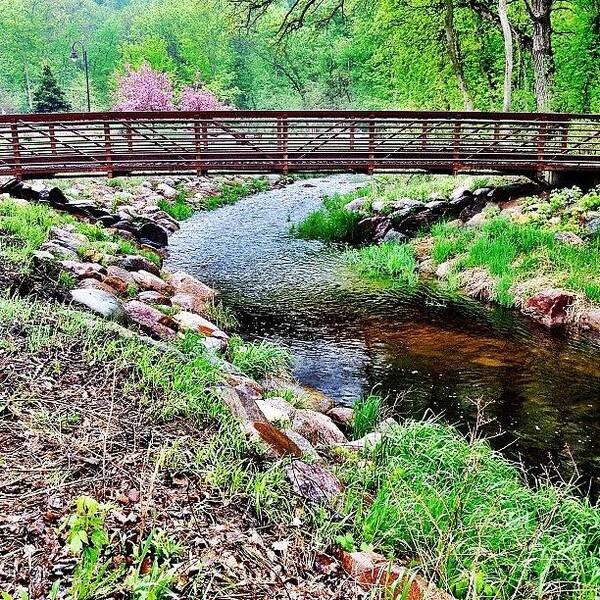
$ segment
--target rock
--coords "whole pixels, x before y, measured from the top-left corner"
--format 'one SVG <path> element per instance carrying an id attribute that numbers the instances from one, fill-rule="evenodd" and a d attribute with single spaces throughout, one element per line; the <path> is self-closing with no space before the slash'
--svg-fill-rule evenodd
<path id="1" fill-rule="evenodd" d="M 321 461 L 321 458 L 315 449 L 309 441 L 303 436 L 292 430 L 285 430 L 285 435 L 301 450 L 302 456 L 313 461 Z"/>
<path id="2" fill-rule="evenodd" d="M 564 290 L 556 289 L 545 289 L 528 299 L 522 309 L 523 313 L 545 326 L 550 328 L 560 326 L 565 323 L 567 316 L 567 308 L 572 305 L 576 298 L 575 294 Z"/>
<path id="3" fill-rule="evenodd" d="M 105 283 L 116 289 L 123 294 L 127 293 L 130 286 L 135 283 L 133 275 L 128 271 L 115 265 L 107 266 L 107 274 L 103 281 Z"/>
<path id="4" fill-rule="evenodd" d="M 164 295 L 158 292 L 154 291 L 143 291 L 138 294 L 138 300 L 145 303 L 152 304 L 156 304 L 164 306 L 171 306 L 172 304 L 171 299 Z"/>
<path id="5" fill-rule="evenodd" d="M 264 398 L 263 402 L 267 404 L 276 410 L 282 413 L 290 420 L 290 418 L 296 410 L 292 405 L 283 398 L 274 396 Z"/>
<path id="6" fill-rule="evenodd" d="M 80 281 L 78 287 L 81 289 L 94 289 L 101 290 L 112 295 L 116 298 L 119 292 L 115 289 L 109 285 L 102 281 L 95 279 L 91 278 L 87 278 Z"/>
<path id="7" fill-rule="evenodd" d="M 136 324 L 149 333 L 158 337 L 168 339 L 176 339 L 175 325 L 172 319 L 158 310 L 143 303 L 137 300 L 133 300 L 123 304 L 123 309 L 129 320 Z"/>
<path id="8" fill-rule="evenodd" d="M 586 330 L 600 333 L 600 309 L 587 309 L 582 311 L 579 315 L 578 321 L 578 325 L 584 330 Z"/>
<path id="9" fill-rule="evenodd" d="M 159 248 L 166 247 L 168 244 L 168 231 L 159 225 L 152 223 L 146 223 L 140 227 L 138 233 L 140 239 L 143 243 L 153 245 Z"/>
<path id="10" fill-rule="evenodd" d="M 174 291 L 171 285 L 152 273 L 142 270 L 131 273 L 134 281 L 142 290 L 146 290 L 155 291 L 167 295 L 171 294 Z"/>
<path id="11" fill-rule="evenodd" d="M 298 458 L 302 457 L 302 451 L 289 437 L 289 436 L 270 423 L 261 421 L 246 424 L 245 429 L 250 438 L 262 442 L 267 448 L 269 455 L 276 458 L 287 456 Z"/>
<path id="12" fill-rule="evenodd" d="M 465 223 L 465 227 L 479 227 L 485 223 L 487 219 L 484 212 L 480 212 L 469 218 Z"/>
<path id="13" fill-rule="evenodd" d="M 348 407 L 338 406 L 331 409 L 327 412 L 327 416 L 329 416 L 336 425 L 347 428 L 350 427 L 353 419 L 354 413 L 353 409 Z"/>
<path id="14" fill-rule="evenodd" d="M 106 228 L 113 227 L 119 220 L 118 216 L 112 215 L 108 215 L 102 217 L 98 219 L 98 222 L 104 226 Z"/>
<path id="15" fill-rule="evenodd" d="M 554 239 L 559 242 L 564 244 L 576 246 L 584 244 L 584 240 L 573 232 L 563 231 L 564 232 L 559 232 L 554 235 Z"/>
<path id="16" fill-rule="evenodd" d="M 321 466 L 314 464 L 308 464 L 299 460 L 293 460 L 286 468 L 286 473 L 292 485 L 292 489 L 294 493 L 311 502 L 319 504 L 327 503 L 331 504 L 343 490 L 341 482 L 332 474 Z"/>
<path id="17" fill-rule="evenodd" d="M 173 320 L 178 324 L 180 330 L 185 331 L 193 331 L 207 336 L 221 338 L 219 339 L 227 340 L 228 336 L 215 325 L 201 316 L 193 313 L 185 312 L 186 311 L 177 313 L 173 316 Z"/>
<path id="18" fill-rule="evenodd" d="M 474 298 L 485 302 L 489 302 L 493 301 L 495 297 L 496 281 L 485 268 L 472 268 L 459 273 L 459 284 L 466 294 Z"/>
<path id="19" fill-rule="evenodd" d="M 340 444 L 347 441 L 344 435 L 330 417 L 312 410 L 304 409 L 300 409 L 293 412 L 292 429 L 307 439 L 314 445 L 327 445 Z"/>
<path id="20" fill-rule="evenodd" d="M 449 203 L 450 209 L 454 212 L 455 216 L 461 210 L 470 205 L 474 203 L 474 198 L 471 196 L 462 196 L 462 197 L 450 200 Z"/>
<path id="21" fill-rule="evenodd" d="M 182 271 L 177 271 L 169 276 L 168 281 L 173 287 L 176 294 L 188 294 L 193 296 L 199 301 L 204 302 L 215 297 L 217 292 L 192 276 Z"/>
<path id="22" fill-rule="evenodd" d="M 403 233 L 394 229 L 390 229 L 383 238 L 383 242 L 393 241 L 402 244 L 408 242 L 410 238 Z"/>
<path id="23" fill-rule="evenodd" d="M 205 314 L 206 308 L 206 303 L 195 295 L 182 293 L 177 293 L 172 296 L 171 300 L 172 304 L 186 311 L 201 315 Z"/>
<path id="24" fill-rule="evenodd" d="M 75 252 L 79 249 L 88 245 L 89 241 L 87 237 L 81 234 L 76 233 L 54 226 L 50 230 L 50 238 L 52 242 L 69 249 Z"/>
<path id="25" fill-rule="evenodd" d="M 487 194 L 487 198 L 496 203 L 500 202 L 504 202 L 515 199 L 534 195 L 540 191 L 540 187 L 538 184 L 531 182 L 517 182 L 515 183 L 499 186 L 493 189 Z"/>
<path id="26" fill-rule="evenodd" d="M 74 303 L 84 306 L 93 312 L 107 319 L 117 320 L 121 320 L 123 316 L 123 311 L 119 302 L 113 295 L 101 289 L 85 288 L 78 288 L 70 292 L 71 298 Z"/>
<path id="27" fill-rule="evenodd" d="M 145 271 L 157 276 L 160 276 L 160 270 L 158 266 L 146 258 L 140 255 L 130 255 L 121 258 L 117 264 L 124 269 L 128 271 Z"/>
<path id="28" fill-rule="evenodd" d="M 600 217 L 594 217 L 587 221 L 585 225 L 586 232 L 591 235 L 593 235 L 599 232 L 600 232 Z"/>
<path id="29" fill-rule="evenodd" d="M 420 274 L 427 275 L 434 275 L 436 272 L 436 266 L 434 260 L 430 258 L 426 258 L 417 263 L 417 270 Z"/>
<path id="30" fill-rule="evenodd" d="M 72 274 L 79 279 L 88 278 L 93 278 L 102 280 L 106 272 L 106 269 L 100 265 L 96 263 L 81 262 L 70 260 L 64 260 L 60 262 L 61 267 L 66 271 Z"/>
<path id="31" fill-rule="evenodd" d="M 289 413 L 276 407 L 271 403 L 267 402 L 264 400 L 257 400 L 257 404 L 259 408 L 268 422 L 273 423 L 277 423 L 281 425 L 286 424 L 290 425 L 290 418 Z"/>
<path id="32" fill-rule="evenodd" d="M 375 213 L 380 213 L 384 211 L 389 204 L 382 200 L 377 200 L 372 203 L 372 211 Z"/>
<path id="33" fill-rule="evenodd" d="M 436 267 L 435 276 L 440 279 L 447 279 L 452 272 L 457 262 L 456 258 L 445 261 Z"/>
<path id="34" fill-rule="evenodd" d="M 259 422 L 261 421 L 265 422 L 266 420 L 264 415 L 259 408 L 255 400 L 245 395 L 241 394 L 230 385 L 221 385 L 218 389 L 219 396 L 224 403 L 230 410 L 233 416 L 235 417 L 245 425 L 249 423 Z"/>
<path id="35" fill-rule="evenodd" d="M 392 208 L 396 211 L 407 210 L 405 209 L 414 210 L 419 210 L 425 206 L 421 201 L 409 198 L 402 198 L 392 203 Z"/>
<path id="36" fill-rule="evenodd" d="M 477 189 L 473 191 L 473 196 L 477 199 L 482 199 L 487 198 L 489 194 L 493 189 L 492 187 L 483 187 L 481 188 L 477 188 Z"/>
<path id="37" fill-rule="evenodd" d="M 451 200 L 456 200 L 460 198 L 468 197 L 472 197 L 474 195 L 468 187 L 469 186 L 460 186 L 455 189 L 452 193 L 450 197 Z"/>
<path id="38" fill-rule="evenodd" d="M 368 241 L 382 241 L 391 226 L 391 222 L 390 218 L 381 216 L 374 216 L 361 220 L 358 225 L 359 226 L 361 238 Z"/>
<path id="39" fill-rule="evenodd" d="M 50 241 L 46 242 L 40 246 L 40 250 L 46 252 L 50 253 L 54 258 L 58 260 L 77 261 L 78 257 L 77 253 L 56 243 Z"/>
<path id="40" fill-rule="evenodd" d="M 68 199 L 61 189 L 57 187 L 53 187 L 48 193 L 48 200 L 51 206 L 55 208 L 63 208 L 68 203 Z"/>
<path id="41" fill-rule="evenodd" d="M 164 197 L 169 199 L 173 199 L 177 196 L 178 192 L 175 188 L 168 184 L 163 182 L 156 187 L 157 191 Z"/>
<path id="42" fill-rule="evenodd" d="M 386 435 L 395 428 L 399 427 L 399 424 L 392 418 L 388 418 L 381 422 L 376 426 L 375 430 L 369 433 L 357 440 L 352 440 L 341 445 L 343 447 L 355 450 L 369 449 L 379 444 Z"/>
<path id="43" fill-rule="evenodd" d="M 344 206 L 345 210 L 351 212 L 366 212 L 366 207 L 369 202 L 369 197 L 359 197 L 361 198 L 356 198 Z"/>
<path id="44" fill-rule="evenodd" d="M 227 342 L 222 339 L 214 337 L 204 337 L 201 339 L 201 343 L 205 348 L 208 352 L 212 354 L 220 352 L 224 352 L 227 346 Z"/>

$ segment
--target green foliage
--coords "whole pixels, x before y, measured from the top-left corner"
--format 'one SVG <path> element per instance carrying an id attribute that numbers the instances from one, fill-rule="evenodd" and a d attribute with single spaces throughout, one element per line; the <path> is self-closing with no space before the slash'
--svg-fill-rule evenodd
<path id="1" fill-rule="evenodd" d="M 416 271 L 416 260 L 413 248 L 408 244 L 403 244 L 393 241 L 389 241 L 381 244 L 350 251 L 346 254 L 350 264 L 359 272 L 373 278 L 390 278 L 404 285 L 414 285 L 419 280 Z"/>
<path id="2" fill-rule="evenodd" d="M 218 327 L 223 330 L 230 332 L 234 331 L 239 328 L 239 323 L 233 311 L 219 300 L 212 299 L 205 303 L 204 312 L 205 316 Z"/>
<path id="3" fill-rule="evenodd" d="M 339 474 L 346 485 L 345 511 L 354 515 L 354 521 L 346 530 L 347 539 L 369 544 L 386 554 L 414 557 L 423 573 L 459 598 L 491 598 L 496 599 L 549 597 L 593 600 L 600 584 L 600 512 L 583 500 L 575 499 L 567 489 L 541 483 L 534 489 L 525 486 L 519 471 L 498 455 L 483 441 L 468 442 L 447 425 L 409 422 L 388 432 L 383 442 L 364 457 L 370 460 L 347 461 L 341 465 Z"/>
<path id="4" fill-rule="evenodd" d="M 176 220 L 181 221 L 189 219 L 194 213 L 194 209 L 187 201 L 186 191 L 180 190 L 172 202 L 165 199 L 160 199 L 158 202 L 158 206 Z"/>
<path id="5" fill-rule="evenodd" d="M 259 379 L 269 375 L 283 375 L 287 373 L 291 365 L 291 355 L 288 350 L 274 343 L 265 340 L 253 343 L 246 342 L 237 336 L 233 336 L 229 342 L 227 350 L 227 355 L 230 361 L 246 375 L 255 379 Z"/>
<path id="6" fill-rule="evenodd" d="M 70 105 L 65 98 L 63 91 L 60 88 L 57 81 L 52 72 L 51 68 L 47 65 L 45 65 L 42 73 L 42 77 L 36 90 L 33 95 L 33 108 L 36 113 L 46 113 L 65 112 L 70 110 Z"/>
<path id="7" fill-rule="evenodd" d="M 358 439 L 373 431 L 378 422 L 381 420 L 382 400 L 380 396 L 371 394 L 354 402 L 352 407 L 353 411 L 353 416 L 351 425 L 352 435 L 353 439 Z"/>
<path id="8" fill-rule="evenodd" d="M 357 213 L 345 210 L 345 206 L 354 198 L 356 194 L 348 194 L 344 195 L 336 195 L 324 198 L 322 207 L 309 215 L 301 222 L 291 228 L 292 233 L 303 239 L 317 239 L 326 242 L 344 242 L 351 243 L 357 240 L 358 232 L 358 224 L 363 217 Z"/>

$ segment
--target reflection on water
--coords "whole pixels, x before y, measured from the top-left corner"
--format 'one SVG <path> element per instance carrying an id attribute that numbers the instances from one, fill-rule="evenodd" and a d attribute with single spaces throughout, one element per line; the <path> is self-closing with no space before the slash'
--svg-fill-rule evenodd
<path id="1" fill-rule="evenodd" d="M 506 432 L 494 441 L 500 447 L 509 444 L 512 457 L 521 454 L 530 465 L 558 464 L 567 478 L 573 473 L 572 460 L 588 482 L 592 479 L 600 486 L 600 345 L 590 340 L 551 334 L 509 310 L 483 307 L 468 300 L 457 301 L 431 285 L 409 290 L 361 280 L 348 269 L 339 250 L 290 237 L 288 227 L 319 205 L 322 195 L 348 191 L 361 185 L 361 176 L 338 176 L 297 183 L 284 189 L 263 193 L 210 213 L 195 215 L 172 239 L 170 266 L 186 269 L 220 290 L 224 301 L 238 313 L 244 334 L 284 342 L 296 358 L 295 375 L 303 382 L 347 404 L 374 388 L 391 399 L 399 413 L 419 417 L 432 412 L 467 429 L 474 419 L 476 402 L 487 406 L 487 416 L 495 418 L 488 430 Z"/>

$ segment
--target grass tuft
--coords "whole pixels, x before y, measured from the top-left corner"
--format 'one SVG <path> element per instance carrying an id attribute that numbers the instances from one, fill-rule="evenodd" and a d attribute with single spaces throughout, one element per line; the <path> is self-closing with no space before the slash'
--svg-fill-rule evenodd
<path id="1" fill-rule="evenodd" d="M 374 430 L 377 424 L 381 420 L 382 408 L 382 397 L 372 394 L 354 402 L 352 407 L 353 411 L 353 416 L 351 426 L 352 434 L 352 438 L 356 440 L 361 438 Z"/>
<path id="2" fill-rule="evenodd" d="M 245 374 L 249 377 L 259 379 L 269 375 L 283 375 L 287 374 L 291 365 L 292 359 L 290 352 L 286 349 L 274 343 L 265 340 L 253 343 L 245 341 L 238 336 L 233 336 L 230 340 L 228 345 L 227 354 L 229 360 Z"/>

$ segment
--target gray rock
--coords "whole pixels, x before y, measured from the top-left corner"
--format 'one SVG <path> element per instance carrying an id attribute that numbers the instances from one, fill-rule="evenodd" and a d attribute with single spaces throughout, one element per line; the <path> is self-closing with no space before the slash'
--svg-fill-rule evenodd
<path id="1" fill-rule="evenodd" d="M 350 212 L 366 212 L 366 206 L 369 201 L 368 197 L 361 197 L 353 200 L 346 204 L 344 208 Z"/>
<path id="2" fill-rule="evenodd" d="M 175 198 L 179 192 L 175 188 L 168 184 L 163 182 L 157 187 L 157 191 L 166 198 L 171 199 Z"/>
<path id="3" fill-rule="evenodd" d="M 567 231 L 562 231 L 564 232 L 559 232 L 554 235 L 555 240 L 568 245 L 573 245 L 575 246 L 584 244 L 583 239 L 574 233 Z"/>
<path id="4" fill-rule="evenodd" d="M 402 198 L 392 203 L 393 210 L 402 210 L 410 208 L 416 208 L 424 205 L 421 201 L 409 198 Z"/>
<path id="5" fill-rule="evenodd" d="M 120 303 L 113 295 L 101 289 L 85 288 L 83 289 L 79 288 L 71 291 L 70 293 L 73 303 L 84 306 L 93 312 L 107 319 L 116 320 L 122 320 L 124 314 Z"/>
<path id="6" fill-rule="evenodd" d="M 598 233 L 600 230 L 600 217 L 594 217 L 587 222 L 585 226 L 587 233 L 592 235 Z"/>
<path id="7" fill-rule="evenodd" d="M 401 232 L 394 229 L 390 229 L 383 238 L 383 242 L 391 241 L 395 241 L 399 243 L 405 243 L 409 241 L 409 237 Z"/>
<path id="8" fill-rule="evenodd" d="M 466 186 L 460 186 L 453 191 L 451 195 L 451 200 L 455 200 L 466 196 L 470 197 L 474 196 L 470 189 Z"/>
<path id="9" fill-rule="evenodd" d="M 40 250 L 50 253 L 52 256 L 58 260 L 63 260 L 74 261 L 78 260 L 78 256 L 76 252 L 70 249 L 51 241 L 45 243 L 40 246 Z"/>
<path id="10" fill-rule="evenodd" d="M 335 424 L 330 417 L 312 410 L 301 409 L 293 412 L 292 429 L 306 438 L 314 445 L 322 444 L 327 445 L 337 444 L 346 442 L 346 438 L 339 428 Z"/>
<path id="11" fill-rule="evenodd" d="M 140 255 L 129 255 L 121 258 L 117 264 L 122 268 L 128 271 L 146 271 L 156 276 L 160 276 L 160 268 L 151 261 Z"/>

